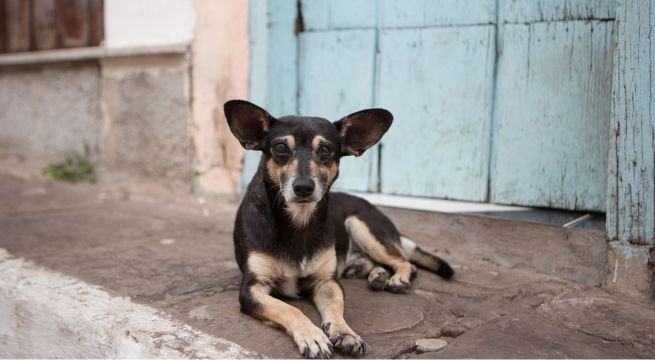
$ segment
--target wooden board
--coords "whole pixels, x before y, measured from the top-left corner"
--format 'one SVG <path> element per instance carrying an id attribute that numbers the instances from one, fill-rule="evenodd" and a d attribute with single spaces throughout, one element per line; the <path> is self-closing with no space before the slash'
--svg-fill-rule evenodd
<path id="1" fill-rule="evenodd" d="M 253 102 L 265 108 L 274 116 L 280 116 L 297 113 L 297 60 L 298 48 L 297 37 L 295 33 L 297 6 L 296 0 L 250 0 L 249 6 L 250 10 L 249 21 L 251 38 L 250 73 L 250 97 Z M 244 157 L 244 166 L 241 178 L 241 187 L 245 188 L 256 171 L 258 166 L 261 153 L 257 151 L 246 151 Z"/>
<path id="2" fill-rule="evenodd" d="M 30 51 L 30 5 L 29 0 L 5 0 L 5 18 L 6 22 L 5 29 L 5 52 L 15 52 Z"/>
<path id="3" fill-rule="evenodd" d="M 488 175 L 489 129 L 490 125 L 495 49 L 494 26 L 452 27 L 382 31 L 380 41 L 380 61 L 379 102 L 393 112 L 395 117 L 394 123 L 388 134 L 383 138 L 381 154 L 381 186 L 384 193 L 478 201 L 485 201 Z"/>
<path id="4" fill-rule="evenodd" d="M 356 28 L 360 29 L 367 28 L 375 28 L 377 21 L 376 4 L 376 0 L 301 0 L 301 7 L 304 26 L 305 31 L 325 30 L 348 29 Z"/>
<path id="5" fill-rule="evenodd" d="M 655 7 L 650 0 L 621 1 L 617 11 L 618 27 L 618 40 L 613 77 L 613 109 L 611 119 L 611 142 L 609 158 L 607 232 L 608 238 L 615 240 L 628 241 L 634 244 L 655 244 L 655 105 L 655 39 L 655 35 L 652 30 L 655 26 Z"/>
<path id="6" fill-rule="evenodd" d="M 62 48 L 85 47 L 89 42 L 89 17 L 88 4 L 87 0 L 59 0 L 58 17 L 58 25 Z"/>
<path id="7" fill-rule="evenodd" d="M 54 49 L 58 47 L 57 26 L 57 0 L 38 0 L 38 6 L 33 7 L 32 12 L 31 26 L 32 46 L 35 50 L 43 50 Z"/>
<path id="8" fill-rule="evenodd" d="M 89 24 L 89 46 L 100 46 L 104 38 L 104 0 L 88 0 Z"/>
<path id="9" fill-rule="evenodd" d="M 495 109 L 491 171 L 491 201 L 495 203 L 528 205 L 567 209 L 605 211 L 606 177 L 610 107 L 612 22 L 574 21 L 503 26 L 500 40 L 503 46 L 498 65 L 496 104 Z"/>
<path id="10" fill-rule="evenodd" d="M 372 88 L 374 80 L 375 58 L 375 30 L 345 30 L 343 31 L 332 31 L 308 32 L 300 34 L 299 81 L 299 114 L 306 116 L 319 116 L 335 121 L 351 113 L 367 108 L 373 107 L 373 93 Z M 360 157 L 344 157 L 341 162 L 339 178 L 334 188 L 359 191 L 375 191 L 377 186 L 377 150 L 373 147 Z"/>
<path id="11" fill-rule="evenodd" d="M 0 54 L 5 52 L 5 44 L 6 30 L 5 9 L 5 4 L 6 0 L 0 0 Z"/>

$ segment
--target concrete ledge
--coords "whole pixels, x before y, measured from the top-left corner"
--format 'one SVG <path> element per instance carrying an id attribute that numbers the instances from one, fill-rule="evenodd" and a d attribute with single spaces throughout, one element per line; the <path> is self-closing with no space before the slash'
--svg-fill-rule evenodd
<path id="1" fill-rule="evenodd" d="M 117 48 L 92 47 L 25 52 L 0 55 L 0 67 L 5 66 L 12 66 L 42 64 L 60 62 L 67 62 L 91 60 L 96 59 L 121 57 L 151 55 L 178 55 L 186 53 L 189 48 L 189 44 L 182 43 L 162 46 Z"/>
<path id="2" fill-rule="evenodd" d="M 260 356 L 232 342 L 212 336 L 170 319 L 153 308 L 133 303 L 127 298 L 112 296 L 98 287 L 36 266 L 19 258 L 14 258 L 4 249 L 0 248 L 0 357 L 31 358 L 187 358 L 251 358 Z"/>

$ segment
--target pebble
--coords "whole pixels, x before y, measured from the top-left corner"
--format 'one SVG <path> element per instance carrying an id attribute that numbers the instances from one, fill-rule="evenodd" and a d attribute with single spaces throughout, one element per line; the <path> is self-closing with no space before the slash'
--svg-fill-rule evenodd
<path id="1" fill-rule="evenodd" d="M 442 339 L 432 338 L 424 338 L 416 341 L 416 345 L 417 349 L 416 350 L 420 352 L 432 352 L 437 351 L 443 348 L 449 344 Z"/>
<path id="2" fill-rule="evenodd" d="M 175 243 L 176 242 L 175 239 L 169 238 L 167 238 L 160 241 L 160 244 L 165 245 L 170 245 Z"/>

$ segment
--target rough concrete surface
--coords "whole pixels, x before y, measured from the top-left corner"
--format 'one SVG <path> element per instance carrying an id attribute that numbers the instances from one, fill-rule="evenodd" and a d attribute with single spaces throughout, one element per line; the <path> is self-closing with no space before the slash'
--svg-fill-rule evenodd
<path id="1" fill-rule="evenodd" d="M 102 124 L 100 154 L 101 169 L 108 175 L 117 171 L 139 176 L 157 178 L 174 188 L 191 188 L 193 175 L 192 159 L 193 151 L 190 129 L 191 108 L 189 62 L 185 55 L 169 55 L 103 59 L 101 84 L 102 92 Z"/>
<path id="2" fill-rule="evenodd" d="M 452 281 L 445 281 L 422 270 L 408 295 L 371 292 L 363 280 L 343 280 L 346 297 L 345 317 L 355 331 L 360 333 L 369 346 L 367 357 L 511 357 L 642 358 L 655 356 L 655 310 L 654 306 L 599 287 L 600 264 L 584 257 L 594 256 L 603 240 L 603 233 L 585 230 L 562 230 L 556 227 L 515 221 L 384 208 L 402 231 L 424 246 L 450 261 L 457 273 Z M 233 257 L 231 233 L 237 202 L 229 199 L 209 199 L 177 195 L 148 184 L 136 183 L 67 184 L 41 178 L 17 159 L 0 158 L 0 246 L 13 256 L 101 288 L 113 296 L 128 297 L 200 332 L 236 343 L 245 348 L 270 357 L 299 357 L 288 335 L 239 312 L 237 294 L 240 274 Z M 418 352 L 416 342 L 421 339 L 441 339 L 449 344 L 435 352 Z M 320 320 L 310 301 L 293 300 L 315 323 Z"/>
<path id="3" fill-rule="evenodd" d="M 0 147 L 18 154 L 46 156 L 62 161 L 64 154 L 73 151 L 82 152 L 87 145 L 94 152 L 98 144 L 100 109 L 99 96 L 100 92 L 99 69 L 97 61 L 88 61 L 64 64 L 0 67 Z"/>

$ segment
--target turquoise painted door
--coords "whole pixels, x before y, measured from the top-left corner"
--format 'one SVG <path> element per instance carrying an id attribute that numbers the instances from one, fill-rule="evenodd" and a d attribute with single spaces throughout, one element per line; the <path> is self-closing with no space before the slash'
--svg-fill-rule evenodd
<path id="1" fill-rule="evenodd" d="M 614 1 L 602 0 L 251 0 L 251 98 L 278 115 L 293 113 L 325 117 L 332 120 L 367 107 L 385 107 L 394 113 L 394 124 L 379 146 L 359 158 L 345 158 L 336 188 L 404 195 L 574 209 L 604 210 L 609 129 L 609 107 L 611 76 L 611 41 Z M 246 160 L 244 179 L 248 179 L 256 162 L 251 155 Z"/>

